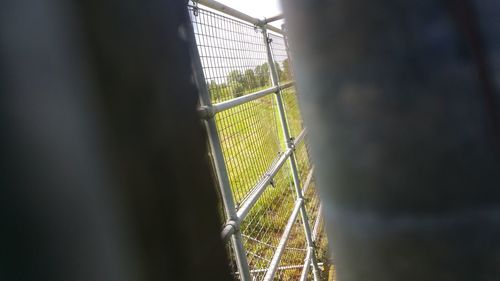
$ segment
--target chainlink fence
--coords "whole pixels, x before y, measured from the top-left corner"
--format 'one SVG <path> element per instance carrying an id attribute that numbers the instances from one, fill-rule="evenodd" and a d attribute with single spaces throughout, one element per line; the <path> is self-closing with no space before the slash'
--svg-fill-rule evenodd
<path id="1" fill-rule="evenodd" d="M 240 280 L 326 280 L 329 266 L 327 262 L 327 240 L 323 230 L 320 204 L 315 188 L 313 167 L 310 162 L 305 130 L 303 126 L 297 99 L 286 37 L 283 31 L 233 10 L 227 15 L 216 1 L 200 1 L 188 4 L 194 35 L 195 71 L 200 91 L 200 113 L 204 118 L 210 142 L 211 155 L 218 180 L 225 224 L 221 233 L 227 244 L 233 276 Z"/>

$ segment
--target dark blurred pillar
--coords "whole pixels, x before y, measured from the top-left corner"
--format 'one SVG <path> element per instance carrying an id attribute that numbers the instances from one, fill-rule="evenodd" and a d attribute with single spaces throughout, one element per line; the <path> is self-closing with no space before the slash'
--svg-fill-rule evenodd
<path id="1" fill-rule="evenodd" d="M 229 280 L 224 248 L 219 237 L 215 190 L 208 163 L 204 132 L 195 110 L 198 94 L 192 81 L 186 33 L 189 19 L 184 1 L 124 0 L 116 1 L 9 0 L 0 2 L 0 109 L 1 148 L 0 191 L 0 280 L 117 280 Z"/>
<path id="2" fill-rule="evenodd" d="M 327 224 L 339 281 L 364 280 L 378 281 L 423 280 L 497 280 L 500 275 L 500 142 L 499 134 L 500 36 L 500 5 L 498 1 L 422 1 L 346 0 L 314 1 L 292 0 L 283 2 L 289 29 L 301 102 L 310 135 L 321 195 L 326 208 Z"/>

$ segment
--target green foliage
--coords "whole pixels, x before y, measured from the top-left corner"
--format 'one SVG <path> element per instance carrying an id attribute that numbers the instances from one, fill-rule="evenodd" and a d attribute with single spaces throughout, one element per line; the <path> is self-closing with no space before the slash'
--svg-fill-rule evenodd
<path id="1" fill-rule="evenodd" d="M 232 88 L 234 97 L 238 97 L 242 95 L 245 89 L 245 76 L 238 70 L 233 70 L 228 74 L 227 79 L 228 83 L 231 88 Z"/>
<path id="2" fill-rule="evenodd" d="M 251 90 L 258 87 L 256 77 L 254 71 L 251 69 L 247 69 L 244 73 L 245 82 L 245 86 L 244 84 L 246 90 Z"/>
<path id="3" fill-rule="evenodd" d="M 224 93 L 228 92 L 227 91 L 227 85 L 223 83 L 222 84 L 218 84 L 213 80 L 212 79 L 208 85 L 208 88 L 212 98 L 212 102 L 217 102 L 223 98 Z"/>
<path id="4" fill-rule="evenodd" d="M 268 63 L 265 63 L 254 68 L 256 69 L 247 69 L 243 72 L 237 69 L 230 71 L 226 77 L 227 85 L 224 83 L 218 84 L 215 80 L 211 80 L 207 85 L 211 94 L 212 100 L 215 104 L 230 97 L 238 97 L 255 91 L 260 88 L 270 86 L 270 72 Z M 276 63 L 276 67 L 279 77 L 283 77 L 284 73 L 281 69 L 280 65 Z"/>
<path id="5" fill-rule="evenodd" d="M 274 97 L 270 95 L 238 106 L 227 110 L 216 115 L 216 121 L 230 181 L 236 205 L 240 203 L 262 177 L 272 159 L 277 158 L 276 151 L 284 151 L 284 140 L 281 130 L 276 128 L 280 126 L 274 101 Z M 286 164 L 274 178 L 274 186 L 269 186 L 242 222 L 241 228 L 242 232 L 249 239 L 245 239 L 245 249 L 250 253 L 254 253 L 259 256 L 269 258 L 273 256 L 275 248 L 269 245 L 275 245 L 281 236 L 286 223 L 294 205 L 293 179 Z M 289 126 L 294 136 L 301 130 L 301 120 L 294 88 L 290 88 L 282 92 Z M 243 93 L 249 91 L 256 91 L 259 87 L 257 74 L 253 70 L 254 81 L 249 70 L 242 73 L 233 72 L 231 81 L 242 83 L 237 87 L 244 88 Z M 296 157 L 302 181 L 310 168 L 306 148 L 304 144 L 297 148 Z M 289 245 L 296 248 L 305 248 L 305 239 L 302 225 L 296 223 L 290 236 Z M 306 205 L 313 223 L 317 211 L 314 186 L 311 187 L 306 195 Z M 288 250 L 284 254 L 283 260 L 290 264 L 301 264 L 305 254 L 299 254 L 295 251 Z M 280 273 L 280 280 L 297 280 L 301 270 L 288 270 Z M 249 258 L 250 267 L 254 269 L 261 269 L 268 267 L 268 261 L 257 258 Z M 318 243 L 321 261 L 326 260 L 326 239 L 321 239 Z M 215 91 L 224 91 L 231 93 L 228 86 L 211 82 L 209 87 Z M 241 74 L 244 80 L 238 80 Z M 286 71 L 281 71 L 284 78 Z M 256 82 L 253 88 L 252 81 Z"/>
<path id="6" fill-rule="evenodd" d="M 270 78 L 269 65 L 266 63 L 264 63 L 264 64 L 256 66 L 254 71 L 256 79 L 256 84 L 260 87 L 262 87 L 270 84 Z"/>

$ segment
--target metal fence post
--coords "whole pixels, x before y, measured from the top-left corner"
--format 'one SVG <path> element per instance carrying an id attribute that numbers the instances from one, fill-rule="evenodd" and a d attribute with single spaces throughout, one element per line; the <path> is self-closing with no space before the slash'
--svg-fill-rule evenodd
<path id="1" fill-rule="evenodd" d="M 311 264 L 312 262 L 314 281 L 320 281 L 319 270 L 316 259 L 314 249 L 314 243 L 312 239 L 311 231 L 305 206 L 306 205 L 302 204 L 300 210 L 301 215 L 308 247 L 312 251 L 311 256 Z M 283 134 L 287 147 L 293 149 L 293 140 L 290 135 L 281 94 L 281 89 L 275 92 L 276 101 L 282 127 Z M 271 49 L 271 42 L 265 27 L 262 27 L 262 31 L 266 48 L 269 67 L 273 86 L 279 86 L 279 79 Z M 295 191 L 298 198 L 303 199 L 303 196 L 300 184 L 300 178 L 299 180 L 297 165 L 294 152 L 290 157 L 290 163 L 294 184 Z"/>
<path id="2" fill-rule="evenodd" d="M 239 228 L 240 222 L 238 218 L 225 162 L 215 120 L 213 116 L 209 118 L 205 118 L 204 122 L 207 129 L 207 134 L 210 148 L 212 152 L 212 158 L 219 186 L 224 207 L 228 221 L 226 225 L 230 225 L 234 228 L 231 240 L 235 255 L 236 262 L 240 276 L 242 281 L 251 281 L 251 279 L 248 262 L 242 240 L 242 236 Z M 198 87 L 200 98 L 200 105 L 211 109 L 212 104 L 210 94 L 204 78 L 203 70 L 201 61 L 192 24 L 191 22 L 188 32 L 188 38 L 190 47 L 190 51 L 192 55 L 192 69 L 195 81 Z"/>

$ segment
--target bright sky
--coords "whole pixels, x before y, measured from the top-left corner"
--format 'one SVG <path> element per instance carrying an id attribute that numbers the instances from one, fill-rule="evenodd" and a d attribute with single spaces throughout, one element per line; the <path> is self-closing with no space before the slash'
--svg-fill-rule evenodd
<path id="1" fill-rule="evenodd" d="M 269 17 L 277 15 L 282 13 L 281 3 L 280 0 L 216 0 L 225 5 L 240 11 L 253 17 L 261 19 L 265 17 Z M 282 21 L 278 21 L 272 24 L 281 27 Z"/>

